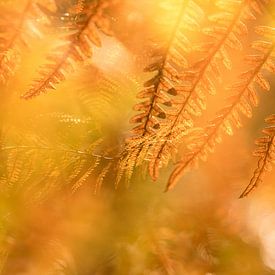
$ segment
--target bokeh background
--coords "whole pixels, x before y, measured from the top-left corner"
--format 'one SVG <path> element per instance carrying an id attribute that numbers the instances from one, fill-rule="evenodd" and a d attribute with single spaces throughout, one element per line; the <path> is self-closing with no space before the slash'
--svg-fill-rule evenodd
<path id="1" fill-rule="evenodd" d="M 151 41 L 166 39 L 173 22 L 174 13 L 165 13 L 160 8 L 160 1 L 152 0 L 120 1 L 109 11 L 114 32 L 112 38 L 101 34 L 102 48 L 95 48 L 92 59 L 81 65 L 54 91 L 28 101 L 20 99 L 20 95 L 27 90 L 40 65 L 46 62 L 45 55 L 59 43 L 59 28 L 53 28 L 39 39 L 33 39 L 29 44 L 29 49 L 22 52 L 20 64 L 8 84 L 0 86 L 1 98 L 1 115 L 0 236 L 0 252 L 1 272 L 6 275 L 69 274 L 91 275 L 96 274 L 135 274 L 242 275 L 262 275 L 275 274 L 275 173 L 268 174 L 263 185 L 247 198 L 237 199 L 248 182 L 257 163 L 252 154 L 255 138 L 260 135 L 265 116 L 274 112 L 275 103 L 274 82 L 271 75 L 272 91 L 260 94 L 260 104 L 251 120 L 244 119 L 244 127 L 231 137 L 225 137 L 223 142 L 200 168 L 188 173 L 172 191 L 164 193 L 165 186 L 173 165 L 163 169 L 160 179 L 154 183 L 141 170 L 136 171 L 130 184 L 121 184 L 115 189 L 115 171 L 111 169 L 103 175 L 100 171 L 114 161 L 131 126 L 128 122 L 133 113 L 132 107 L 136 101 L 135 97 L 145 80 L 149 78 L 148 73 L 143 73 L 143 69 L 150 60 Z M 249 49 L 249 41 L 254 41 L 253 26 L 261 24 L 273 25 L 274 19 L 271 8 L 266 15 L 249 24 L 250 35 L 242 39 L 246 45 L 242 52 L 232 54 L 233 66 L 232 72 L 224 72 L 224 82 L 219 86 L 217 96 L 208 99 L 208 107 L 203 117 L 198 119 L 197 126 L 203 126 L 223 104 L 227 92 L 224 83 L 231 84 L 243 67 L 242 59 Z M 81 161 L 81 153 L 85 158 L 84 170 L 94 167 L 93 173 L 83 174 L 73 185 L 70 177 L 75 166 L 70 163 Z M 26 0 L 1 1 L 0 14 L 6 9 L 23 10 Z M 215 10 L 214 1 L 202 1 L 201 6 L 209 13 Z M 54 2 L 41 0 L 40 4 L 54 7 Z M 96 156 L 105 156 L 97 163 Z M 194 36 L 193 40 L 199 40 L 201 36 Z M 174 1 L 167 1 L 172 5 Z"/>

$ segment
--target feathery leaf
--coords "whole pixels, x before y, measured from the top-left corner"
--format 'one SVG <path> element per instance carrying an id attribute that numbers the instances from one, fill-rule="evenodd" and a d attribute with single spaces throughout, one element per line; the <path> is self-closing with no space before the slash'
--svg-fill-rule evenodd
<path id="1" fill-rule="evenodd" d="M 246 196 L 253 190 L 262 182 L 266 172 L 272 171 L 272 165 L 275 159 L 275 115 L 273 114 L 266 118 L 266 122 L 271 125 L 265 128 L 264 127 L 263 132 L 264 136 L 257 139 L 256 142 L 257 148 L 253 154 L 259 158 L 258 167 L 255 169 L 254 174 L 249 184 L 245 189 L 240 196 L 241 199 Z"/>
<path id="2" fill-rule="evenodd" d="M 256 32 L 261 35 L 269 38 L 273 38 L 273 42 L 263 41 L 256 41 L 252 43 L 252 48 L 257 49 L 257 54 L 247 56 L 246 61 L 250 66 L 248 71 L 246 71 L 239 76 L 239 80 L 229 88 L 233 95 L 228 98 L 228 104 L 217 113 L 216 118 L 209 123 L 205 130 L 204 134 L 199 137 L 197 141 L 190 145 L 190 150 L 177 165 L 170 177 L 167 186 L 167 190 L 173 188 L 181 176 L 188 170 L 194 166 L 198 165 L 198 160 L 206 160 L 208 153 L 213 151 L 216 144 L 221 142 L 223 133 L 232 136 L 234 127 L 239 128 L 242 126 L 241 119 L 241 114 L 242 114 L 249 118 L 252 116 L 252 106 L 256 106 L 258 101 L 255 87 L 255 83 L 263 90 L 269 91 L 269 83 L 263 75 L 263 71 L 267 71 L 275 73 L 274 66 L 274 49 L 275 45 L 274 41 L 275 35 L 275 28 L 264 26 L 256 27 Z"/>
<path id="3" fill-rule="evenodd" d="M 149 168 L 149 173 L 154 180 L 158 179 L 159 167 L 166 166 L 175 151 L 175 149 L 181 141 L 185 131 L 189 128 L 193 126 L 193 116 L 200 116 L 203 110 L 206 109 L 206 94 L 212 95 L 216 93 L 215 83 L 221 78 L 220 67 L 220 62 L 229 69 L 231 68 L 231 59 L 228 49 L 241 50 L 242 44 L 238 37 L 248 34 L 246 24 L 246 20 L 254 18 L 254 13 L 259 13 L 262 8 L 262 4 L 256 1 L 218 1 L 217 4 L 221 11 L 209 17 L 213 24 L 209 27 L 203 30 L 209 37 L 209 41 L 203 43 L 197 46 L 197 50 L 203 53 L 204 57 L 185 70 L 182 77 L 182 85 L 186 87 L 182 92 L 180 97 L 171 102 L 173 110 L 164 117 L 165 135 L 160 137 L 158 142 L 152 146 Z"/>
<path id="4" fill-rule="evenodd" d="M 104 11 L 111 2 L 104 0 L 98 0 L 97 2 L 93 2 L 87 11 L 85 11 L 85 20 L 80 20 L 74 25 L 69 24 L 69 29 L 73 28 L 74 29 L 72 34 L 67 34 L 64 38 L 65 44 L 57 47 L 54 53 L 50 54 L 47 58 L 51 63 L 44 65 L 39 72 L 41 76 L 39 79 L 35 80 L 28 92 L 22 95 L 22 98 L 29 99 L 51 89 L 56 89 L 55 85 L 58 84 L 66 79 L 66 75 L 74 70 L 74 64 L 83 62 L 92 56 L 92 45 L 99 47 L 101 46 L 101 41 L 98 32 L 98 27 L 104 34 L 110 34 L 109 21 L 104 15 Z"/>
<path id="5" fill-rule="evenodd" d="M 182 69 L 187 66 L 186 53 L 191 47 L 191 43 L 185 34 L 186 30 L 193 31 L 198 29 L 200 25 L 199 23 L 204 16 L 203 11 L 195 1 L 191 0 L 186 0 L 181 2 L 180 7 L 175 6 L 179 11 L 169 40 L 163 47 L 156 48 L 153 56 L 155 61 L 144 69 L 147 72 L 156 72 L 157 74 L 144 83 L 144 88 L 137 96 L 142 102 L 136 104 L 134 110 L 140 112 L 130 119 L 130 123 L 139 124 L 132 129 L 132 136 L 126 142 L 126 147 L 120 165 L 121 170 L 126 170 L 129 178 L 135 165 L 148 156 L 148 150 L 151 145 L 156 143 L 157 134 L 162 127 L 163 122 L 169 115 L 169 110 L 167 109 L 171 104 L 175 96 L 183 91 L 185 87 L 180 84 L 180 76 Z M 162 5 L 169 10 L 171 5 Z"/>

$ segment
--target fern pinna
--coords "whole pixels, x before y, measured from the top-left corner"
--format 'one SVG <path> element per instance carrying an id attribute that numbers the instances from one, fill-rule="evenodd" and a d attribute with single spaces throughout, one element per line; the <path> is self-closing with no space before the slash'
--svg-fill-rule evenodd
<path id="1" fill-rule="evenodd" d="M 247 55 L 245 59 L 249 66 L 249 69 L 241 74 L 238 81 L 229 88 L 233 95 L 228 98 L 228 104 L 219 111 L 218 111 L 215 119 L 211 121 L 205 129 L 205 133 L 195 140 L 195 142 L 189 145 L 189 151 L 176 166 L 170 177 L 167 187 L 167 189 L 173 188 L 181 176 L 189 169 L 198 164 L 199 160 L 206 160 L 208 153 L 213 151 L 216 144 L 221 142 L 223 134 L 233 135 L 233 127 L 239 128 L 242 126 L 241 121 L 241 114 L 242 114 L 250 118 L 252 115 L 252 106 L 257 106 L 258 102 L 255 85 L 256 83 L 261 88 L 267 92 L 270 88 L 269 83 L 262 73 L 267 70 L 268 72 L 275 73 L 274 52 L 275 42 L 274 44 L 275 29 L 267 26 L 256 27 L 256 33 L 262 36 L 273 39 L 273 42 L 265 41 L 254 41 L 252 44 L 252 48 L 256 50 L 258 54 Z"/>
<path id="2" fill-rule="evenodd" d="M 246 196 L 253 190 L 262 182 L 266 172 L 272 171 L 272 164 L 274 163 L 275 157 L 275 115 L 273 114 L 266 118 L 266 122 L 271 125 L 263 129 L 264 136 L 261 137 L 256 140 L 257 149 L 255 150 L 254 155 L 259 158 L 258 165 L 254 172 L 254 174 L 249 184 L 245 189 L 239 198 L 242 198 Z M 273 70 L 275 70 L 275 64 L 273 64 Z"/>
<path id="3" fill-rule="evenodd" d="M 101 46 L 101 40 L 97 28 L 98 28 L 104 33 L 109 35 L 110 33 L 109 20 L 104 15 L 104 10 L 107 8 L 111 1 L 98 0 L 87 5 L 83 12 L 83 16 L 76 22 L 69 22 L 68 27 L 68 32 L 63 39 L 65 43 L 57 47 L 54 52 L 50 54 L 47 58 L 51 63 L 45 65 L 39 70 L 40 78 L 35 80 L 28 92 L 22 95 L 22 98 L 29 99 L 51 89 L 56 89 L 55 85 L 65 80 L 67 74 L 73 71 L 75 63 L 83 62 L 92 56 L 92 45 L 99 47 Z"/>

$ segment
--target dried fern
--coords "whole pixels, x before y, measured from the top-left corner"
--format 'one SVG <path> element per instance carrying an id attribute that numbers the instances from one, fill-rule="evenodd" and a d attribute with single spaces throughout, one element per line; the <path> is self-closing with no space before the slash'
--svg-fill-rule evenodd
<path id="1" fill-rule="evenodd" d="M 203 30 L 209 37 L 208 41 L 196 46 L 197 50 L 203 54 L 203 58 L 195 63 L 189 68 L 183 72 L 182 81 L 184 88 L 181 92 L 181 95 L 174 100 L 170 101 L 172 108 L 168 113 L 164 123 L 166 129 L 163 132 L 165 133 L 154 146 L 151 154 L 151 158 L 149 166 L 149 173 L 154 180 L 158 179 L 159 168 L 166 165 L 175 151 L 176 146 L 181 140 L 186 130 L 194 125 L 192 117 L 201 115 L 202 110 L 206 109 L 206 94 L 216 94 L 215 84 L 221 79 L 220 62 L 229 69 L 231 68 L 231 60 L 228 49 L 242 50 L 242 45 L 238 37 L 247 34 L 246 20 L 254 18 L 254 13 L 262 11 L 262 5 L 256 1 L 218 1 L 217 4 L 221 11 L 211 16 L 209 20 L 213 21 L 213 25 Z"/>
<path id="2" fill-rule="evenodd" d="M 140 97 L 145 98 L 150 97 L 154 100 L 148 100 L 136 105 L 135 109 L 144 112 L 133 117 L 131 122 L 140 123 L 133 131 L 135 135 L 130 141 L 126 149 L 130 152 L 123 161 L 126 170 L 131 171 L 133 167 L 142 163 L 144 159 L 149 160 L 149 174 L 155 181 L 158 177 L 160 168 L 167 165 L 171 157 L 175 156 L 177 151 L 177 146 L 182 140 L 185 135 L 187 130 L 193 126 L 193 117 L 201 114 L 202 110 L 206 109 L 206 94 L 215 94 L 215 84 L 221 78 L 220 67 L 221 62 L 226 68 L 231 68 L 231 62 L 229 54 L 229 49 L 233 49 L 238 50 L 242 49 L 242 45 L 238 37 L 248 33 L 245 22 L 250 19 L 254 19 L 256 13 L 262 13 L 263 8 L 266 1 L 237 1 L 225 0 L 216 2 L 221 11 L 209 17 L 213 22 L 212 26 L 203 30 L 207 36 L 206 41 L 194 47 L 204 57 L 177 74 L 171 74 L 165 75 L 167 84 L 165 88 L 160 90 L 160 93 L 154 90 L 160 78 L 159 75 L 148 82 L 150 86 L 146 90 L 141 92 Z M 161 68 L 155 64 L 149 68 L 157 69 Z M 197 22 L 196 17 L 192 22 Z M 152 130 L 147 132 L 147 128 Z M 132 172 L 127 172 L 130 176 Z M 185 43 L 185 39 L 181 40 Z"/>
<path id="3" fill-rule="evenodd" d="M 264 70 L 275 74 L 274 52 L 275 42 L 260 41 L 252 42 L 252 48 L 256 50 L 257 54 L 247 56 L 245 61 L 249 64 L 249 69 L 241 74 L 238 81 L 229 88 L 233 95 L 228 98 L 228 105 L 221 109 L 217 114 L 216 118 L 210 122 L 205 129 L 204 134 L 197 138 L 195 142 L 189 145 L 189 151 L 177 165 L 171 175 L 167 186 L 167 190 L 173 188 L 181 176 L 188 170 L 198 164 L 199 159 L 206 160 L 208 153 L 213 151 L 216 144 L 221 142 L 223 134 L 233 135 L 233 127 L 239 128 L 242 126 L 241 119 L 241 114 L 242 114 L 250 118 L 252 115 L 252 106 L 257 106 L 258 102 L 258 98 L 256 93 L 255 84 L 267 92 L 270 88 L 269 82 L 266 79 L 263 74 Z M 263 26 L 256 28 L 256 32 L 260 35 L 274 39 L 275 31 L 272 27 Z"/>
<path id="4" fill-rule="evenodd" d="M 272 171 L 272 163 L 274 163 L 275 157 L 275 116 L 274 114 L 266 118 L 266 122 L 271 125 L 263 129 L 264 136 L 257 139 L 256 142 L 257 148 L 253 154 L 259 158 L 258 167 L 255 169 L 254 174 L 249 184 L 243 192 L 239 198 L 242 198 L 246 196 L 262 182 L 266 172 Z"/>
<path id="5" fill-rule="evenodd" d="M 93 142 L 90 147 L 83 151 L 67 148 L 64 146 L 53 148 L 41 145 L 20 145 L 10 146 L 6 145 L 1 148 L 0 154 L 1 158 L 7 159 L 1 166 L 1 172 L 0 182 L 7 192 L 14 190 L 19 190 L 26 194 L 33 194 L 32 201 L 40 201 L 50 193 L 63 187 L 66 185 L 71 187 L 73 193 L 82 185 L 101 163 L 104 167 L 104 174 L 108 172 L 112 158 L 102 156 L 94 152 L 99 142 Z M 98 190 L 98 184 L 95 182 L 95 189 Z M 99 169 L 100 174 L 103 169 Z M 108 163 L 105 166 L 104 162 Z"/>
<path id="6" fill-rule="evenodd" d="M 152 78 L 144 83 L 145 88 L 136 96 L 144 101 L 135 105 L 134 110 L 141 112 L 130 119 L 130 123 L 139 123 L 132 131 L 132 136 L 127 140 L 127 144 L 120 164 L 120 168 L 128 173 L 127 179 L 129 179 L 134 166 L 144 159 L 148 154 L 148 150 L 151 145 L 156 143 L 155 138 L 160 129 L 167 112 L 165 108 L 170 106 L 171 99 L 183 89 L 180 82 L 180 75 L 183 68 L 187 66 L 186 53 L 191 46 L 190 42 L 185 33 L 186 29 L 193 31 L 199 28 L 199 22 L 204 15 L 200 7 L 193 0 L 186 0 L 181 2 L 179 7 L 174 7 L 179 10 L 169 41 L 162 47 L 157 47 L 153 52 L 154 62 L 145 68 L 145 72 L 157 72 Z M 166 3 L 170 8 L 172 7 Z"/>
<path id="7" fill-rule="evenodd" d="M 109 21 L 104 15 L 104 11 L 110 3 L 110 1 L 104 0 L 100 0 L 91 3 L 84 15 L 84 19 L 78 21 L 75 25 L 70 24 L 67 26 L 70 31 L 73 27 L 73 33 L 66 34 L 64 38 L 65 44 L 60 46 L 51 54 L 47 58 L 51 63 L 44 65 L 39 72 L 41 76 L 39 79 L 35 80 L 28 92 L 22 95 L 22 98 L 29 99 L 51 89 L 56 89 L 55 85 L 65 80 L 68 73 L 73 71 L 75 63 L 83 62 L 92 56 L 92 46 L 94 45 L 100 48 L 101 42 L 98 32 L 98 28 L 104 33 L 109 35 L 110 33 Z"/>

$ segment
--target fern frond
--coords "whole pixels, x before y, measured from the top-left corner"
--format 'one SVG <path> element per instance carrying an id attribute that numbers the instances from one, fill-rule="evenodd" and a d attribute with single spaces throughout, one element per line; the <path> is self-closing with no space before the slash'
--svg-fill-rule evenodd
<path id="1" fill-rule="evenodd" d="M 136 136 L 145 136 L 153 133 L 160 127 L 161 121 L 161 117 L 164 115 L 164 111 L 160 105 L 170 102 L 172 97 L 179 91 L 178 82 L 180 71 L 178 67 L 182 68 L 186 67 L 187 63 L 185 55 L 190 46 L 190 42 L 183 32 L 187 29 L 191 29 L 192 30 L 198 26 L 198 21 L 203 15 L 202 11 L 194 1 L 186 1 L 182 1 L 179 14 L 167 45 L 163 48 L 157 49 L 153 55 L 156 61 L 145 68 L 145 72 L 156 72 L 157 74 L 152 78 L 144 83 L 145 89 L 138 94 L 138 98 L 146 101 L 136 105 L 133 109 L 143 112 L 131 118 L 131 123 L 141 123 L 131 131 Z"/>
<path id="2" fill-rule="evenodd" d="M 217 3 L 221 11 L 211 16 L 210 19 L 214 24 L 203 31 L 211 38 L 208 41 L 198 46 L 196 49 L 203 53 L 203 58 L 184 71 L 182 80 L 185 84 L 185 88 L 182 92 L 182 96 L 170 101 L 173 109 L 165 118 L 166 122 L 164 124 L 166 128 L 165 135 L 161 137 L 151 150 L 151 159 L 149 165 L 149 173 L 154 180 L 158 179 L 159 168 L 166 165 L 172 156 L 178 143 L 180 142 L 184 131 L 193 126 L 193 116 L 200 116 L 203 110 L 206 109 L 206 95 L 209 94 L 215 95 L 216 91 L 215 85 L 221 77 L 220 62 L 229 70 L 231 67 L 231 59 L 228 49 L 241 50 L 242 46 L 239 37 L 248 33 L 246 25 L 246 20 L 254 18 L 254 14 L 262 12 L 263 4 L 259 1 L 218 1 Z"/>
<path id="3" fill-rule="evenodd" d="M 122 157 L 122 162 L 120 165 L 125 170 L 132 170 L 138 161 L 147 155 L 148 145 L 154 142 L 157 133 L 162 127 L 163 119 L 166 118 L 168 111 L 165 109 L 170 106 L 173 98 L 185 88 L 180 85 L 180 74 L 183 68 L 187 66 L 186 54 L 192 46 L 185 33 L 187 29 L 193 31 L 198 29 L 200 20 L 204 17 L 203 11 L 195 1 L 191 0 L 186 0 L 181 2 L 180 7 L 176 6 L 179 11 L 169 40 L 164 47 L 156 48 L 153 56 L 155 61 L 145 68 L 145 72 L 157 72 L 152 78 L 144 83 L 144 88 L 137 96 L 142 102 L 135 105 L 134 110 L 140 113 L 131 118 L 130 123 L 139 124 L 132 129 L 132 135 L 127 141 L 125 157 Z"/>
<path id="4" fill-rule="evenodd" d="M 129 74 L 121 73 L 117 73 L 110 75 L 107 73 L 103 73 L 87 66 L 87 70 L 82 74 L 87 77 L 83 79 L 83 80 L 81 85 L 77 88 L 76 98 L 75 99 L 79 104 L 83 110 L 86 110 L 87 115 L 93 119 L 93 122 L 98 122 L 104 120 L 110 121 L 110 111 L 121 114 L 120 110 L 121 106 L 125 104 L 125 100 L 128 100 L 125 96 L 125 91 L 137 90 L 140 86 L 140 85 L 135 76 Z M 91 79 L 90 76 L 92 73 L 95 77 Z M 113 119 L 118 119 L 114 114 Z"/>
<path id="5" fill-rule="evenodd" d="M 208 43 L 203 43 L 195 48 L 205 56 L 191 66 L 184 69 L 177 77 L 172 87 L 168 85 L 168 90 L 166 94 L 159 95 L 153 91 L 146 90 L 141 93 L 141 97 L 145 98 L 153 92 L 153 98 L 157 98 L 156 105 L 152 104 L 150 100 L 140 103 L 135 106 L 135 110 L 146 112 L 136 115 L 131 122 L 142 123 L 134 128 L 134 133 L 138 134 L 141 128 L 141 137 L 134 136 L 131 146 L 132 157 L 128 156 L 128 164 L 131 169 L 144 159 L 149 160 L 149 173 L 153 180 L 157 180 L 159 173 L 159 169 L 163 166 L 167 165 L 169 161 L 177 152 L 177 146 L 181 141 L 185 131 L 193 126 L 193 117 L 200 115 L 202 111 L 206 108 L 206 94 L 215 94 L 215 84 L 220 77 L 220 63 L 230 69 L 231 63 L 228 49 L 240 50 L 242 45 L 238 37 L 248 32 L 245 22 L 249 19 L 254 19 L 256 13 L 261 13 L 264 5 L 266 1 L 235 1 L 227 0 L 216 2 L 221 12 L 209 17 L 213 22 L 212 26 L 204 30 L 209 39 Z M 153 129 L 149 135 L 144 133 L 144 125 L 148 125 L 150 120 L 153 121 L 151 129 Z M 154 85 L 155 81 L 158 81 L 157 77 L 148 82 L 150 85 Z M 148 108 L 152 108 L 153 113 L 147 113 Z M 174 80 L 170 77 L 168 83 Z"/>
<path id="6" fill-rule="evenodd" d="M 110 170 L 112 165 L 113 165 L 112 162 L 109 162 L 102 170 L 99 174 L 97 178 L 96 183 L 94 190 L 94 193 L 97 194 L 101 189 L 103 182 Z"/>
<path id="7" fill-rule="evenodd" d="M 205 130 L 205 134 L 201 135 L 196 142 L 190 145 L 190 150 L 177 165 L 170 177 L 167 186 L 167 190 L 173 188 L 181 176 L 192 167 L 197 165 L 199 160 L 206 160 L 208 153 L 213 151 L 216 144 L 221 142 L 223 134 L 233 135 L 233 129 L 242 127 L 241 118 L 241 114 L 242 114 L 249 118 L 252 116 L 252 106 L 257 106 L 258 102 L 258 98 L 256 93 L 255 84 L 256 84 L 263 90 L 268 91 L 271 87 L 263 74 L 264 70 L 275 74 L 274 51 L 275 45 L 274 41 L 275 35 L 275 29 L 271 27 L 262 26 L 256 28 L 256 32 L 260 35 L 273 39 L 273 42 L 261 41 L 256 41 L 252 43 L 252 48 L 256 50 L 257 54 L 247 56 L 246 61 L 250 66 L 248 70 L 244 72 L 239 76 L 238 81 L 229 88 L 233 95 L 228 98 L 228 105 L 221 109 L 217 114 L 216 118 L 209 123 Z"/>
<path id="8" fill-rule="evenodd" d="M 275 160 L 275 116 L 274 114 L 268 117 L 264 120 L 271 125 L 263 129 L 264 136 L 257 139 L 256 142 L 257 148 L 253 154 L 259 158 L 258 167 L 255 169 L 254 174 L 248 185 L 240 196 L 241 199 L 246 196 L 262 182 L 266 172 L 272 171 L 272 165 Z"/>
<path id="9" fill-rule="evenodd" d="M 73 33 L 66 35 L 64 39 L 67 42 L 57 48 L 54 53 L 50 54 L 47 58 L 51 63 L 44 65 L 39 72 L 41 76 L 39 79 L 35 80 L 28 92 L 22 95 L 22 98 L 29 99 L 51 89 L 56 89 L 55 85 L 65 80 L 68 73 L 74 71 L 74 64 L 83 62 L 92 56 L 92 45 L 99 47 L 101 46 L 101 40 L 98 33 L 98 28 L 104 33 L 110 35 L 109 21 L 104 15 L 104 11 L 108 6 L 110 2 L 105 0 L 99 0 L 95 3 L 92 3 L 90 8 L 86 15 L 87 18 L 76 25 Z M 71 24 L 69 28 L 72 28 Z"/>
<path id="10" fill-rule="evenodd" d="M 72 191 L 75 192 L 80 188 L 93 172 L 98 165 L 99 165 L 101 160 L 100 158 L 96 158 L 96 160 L 93 165 L 89 167 L 83 175 L 76 181 L 72 187 Z M 80 169 L 78 169 L 77 173 L 73 176 L 76 177 L 77 177 L 80 171 Z M 82 165 L 80 166 L 81 170 L 83 168 Z"/>
<path id="11" fill-rule="evenodd" d="M 24 190 L 23 193 L 33 193 L 33 200 L 42 200 L 44 196 L 57 189 L 59 189 L 66 185 L 71 187 L 73 192 L 77 191 L 92 174 L 99 165 L 103 165 L 99 173 L 103 173 L 102 180 L 108 172 L 113 160 L 113 157 L 104 156 L 94 152 L 100 141 L 96 141 L 90 145 L 90 147 L 84 151 L 67 148 L 63 146 L 53 148 L 45 146 L 39 145 L 32 146 L 28 145 L 3 146 L 0 152 L 2 157 L 7 159 L 1 166 L 2 173 L 0 179 L 2 186 L 8 191 L 9 189 Z M 95 183 L 97 189 L 99 183 Z M 35 190 L 40 190 L 36 194 Z"/>
<path id="12" fill-rule="evenodd" d="M 172 258 L 172 254 L 167 244 L 166 245 L 167 240 L 164 241 L 161 237 L 161 230 L 160 228 L 159 230 L 160 232 L 155 232 L 157 233 L 150 232 L 150 239 L 152 250 L 156 257 L 158 258 L 159 264 L 162 268 L 160 270 L 164 272 L 164 273 L 168 275 L 172 275 L 175 274 L 174 262 Z M 157 234 L 160 235 L 160 236 L 157 236 Z"/>
<path id="13" fill-rule="evenodd" d="M 38 10 L 33 1 L 28 0 L 22 12 L 18 12 L 13 10 L 7 10 L 3 7 L 0 7 L 4 11 L 1 11 L 0 26 L 1 30 L 0 37 L 0 83 L 5 84 L 8 80 L 11 75 L 13 75 L 16 69 L 20 62 L 20 58 L 22 47 L 26 47 L 29 46 L 29 39 L 33 37 L 41 36 L 42 35 L 36 23 L 36 19 L 38 15 L 40 15 Z"/>

